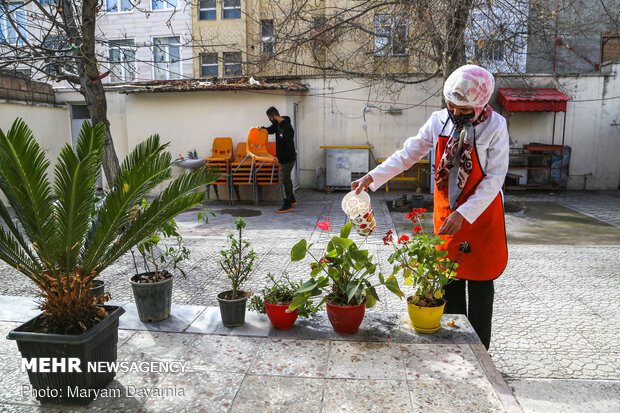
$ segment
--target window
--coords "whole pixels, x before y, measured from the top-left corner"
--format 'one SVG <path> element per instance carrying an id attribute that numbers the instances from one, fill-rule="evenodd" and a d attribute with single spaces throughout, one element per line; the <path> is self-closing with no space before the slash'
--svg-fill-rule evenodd
<path id="1" fill-rule="evenodd" d="M 261 51 L 266 54 L 274 54 L 274 29 L 273 20 L 261 20 Z"/>
<path id="2" fill-rule="evenodd" d="M 178 37 L 168 37 L 154 38 L 153 48 L 154 66 L 154 79 L 159 80 L 181 79 L 180 48 L 180 38 Z"/>
<path id="3" fill-rule="evenodd" d="M 108 43 L 109 48 L 110 74 L 110 82 L 128 82 L 134 80 L 136 72 L 135 63 L 135 54 L 136 52 L 133 39 L 123 39 L 121 40 L 110 40 Z"/>
<path id="4" fill-rule="evenodd" d="M 152 5 L 152 10 L 158 10 L 175 9 L 177 6 L 177 0 L 153 0 L 151 1 Z"/>
<path id="5" fill-rule="evenodd" d="M 207 54 L 201 54 L 201 73 L 200 71 L 201 76 L 210 77 L 218 77 L 218 57 L 217 53 L 209 53 Z"/>
<path id="6" fill-rule="evenodd" d="M 223 0 L 223 4 L 222 17 L 225 19 L 237 19 L 241 17 L 241 0 Z"/>
<path id="7" fill-rule="evenodd" d="M 223 52 L 224 68 L 224 76 L 237 76 L 242 74 L 242 64 L 241 52 Z"/>
<path id="8" fill-rule="evenodd" d="M 403 56 L 408 54 L 407 46 L 408 28 L 408 20 L 400 17 L 394 17 L 387 15 L 375 15 L 375 39 L 374 41 L 375 55 L 382 56 L 392 55 L 395 56 Z"/>
<path id="9" fill-rule="evenodd" d="M 133 7 L 130 1 L 131 0 L 106 0 L 106 8 L 108 13 L 119 12 L 123 12 L 132 10 Z"/>
<path id="10" fill-rule="evenodd" d="M 45 64 L 43 67 L 43 71 L 53 76 L 57 76 L 61 74 L 63 70 L 66 70 L 66 64 L 62 64 L 67 60 L 65 54 L 57 52 L 59 50 L 68 48 L 66 39 L 62 36 L 54 35 L 44 37 L 43 42 L 43 46 L 49 51 L 45 51 L 46 56 L 44 60 Z"/>
<path id="11" fill-rule="evenodd" d="M 504 59 L 505 49 L 504 42 L 497 40 L 479 40 L 476 42 L 475 53 L 476 60 L 491 61 L 501 61 Z"/>
<path id="12" fill-rule="evenodd" d="M 24 8 L 24 3 L 18 2 L 20 3 L 15 2 L 9 3 L 2 2 L 2 6 L 0 8 L 0 43 L 18 44 L 22 44 L 23 40 L 20 35 L 27 39 L 26 22 L 26 12 Z M 11 22 L 11 21 L 17 26 L 17 31 Z M 4 14 L 8 12 L 8 16 Z"/>
<path id="13" fill-rule="evenodd" d="M 216 20 L 216 0 L 200 0 L 199 5 L 199 20 Z"/>
<path id="14" fill-rule="evenodd" d="M 327 33 L 323 33 L 326 27 L 326 21 L 325 17 L 314 17 L 313 20 L 313 32 L 316 37 L 313 41 L 313 51 L 322 51 L 326 45 L 327 41 Z"/>

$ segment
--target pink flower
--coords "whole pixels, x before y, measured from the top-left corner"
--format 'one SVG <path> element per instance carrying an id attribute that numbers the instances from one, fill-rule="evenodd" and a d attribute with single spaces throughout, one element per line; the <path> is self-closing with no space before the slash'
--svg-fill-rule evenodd
<path id="1" fill-rule="evenodd" d="M 322 222 L 318 222 L 316 225 L 320 228 L 325 231 L 332 231 L 331 226 L 329 220 L 329 218 L 328 215 L 326 221 Z"/>

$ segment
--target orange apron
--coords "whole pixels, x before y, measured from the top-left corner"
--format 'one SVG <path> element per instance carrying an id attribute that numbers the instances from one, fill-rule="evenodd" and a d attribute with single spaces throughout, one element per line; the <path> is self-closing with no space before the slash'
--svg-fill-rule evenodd
<path id="1" fill-rule="evenodd" d="M 493 280 L 501 275 L 507 264 L 508 256 L 502 198 L 499 192 L 486 210 L 479 216 L 473 224 L 464 219 L 460 230 L 453 236 L 443 235 L 439 236 L 447 242 L 436 248 L 448 251 L 448 257 L 452 260 L 456 260 L 460 256 L 459 264 L 456 271 L 458 278 L 463 279 L 481 281 Z M 482 181 L 484 174 L 479 162 L 474 136 L 474 149 L 472 153 L 472 170 L 458 199 L 457 206 L 462 205 L 475 191 L 478 184 Z M 434 194 L 434 227 L 437 231 L 444 222 L 448 215 L 454 211 L 450 208 L 447 184 L 441 192 L 435 183 Z M 436 165 L 438 165 L 444 152 L 449 137 L 439 135 L 436 151 Z M 472 251 L 468 254 L 461 254 L 458 248 L 463 241 L 469 242 Z"/>

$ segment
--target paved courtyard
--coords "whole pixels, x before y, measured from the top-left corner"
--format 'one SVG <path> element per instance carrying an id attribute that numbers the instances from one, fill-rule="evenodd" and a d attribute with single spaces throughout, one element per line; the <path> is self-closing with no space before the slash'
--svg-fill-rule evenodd
<path id="1" fill-rule="evenodd" d="M 520 207 L 518 212 L 508 212 L 506 221 L 509 247 L 509 263 L 503 275 L 497 280 L 493 332 L 489 354 L 526 412 L 599 412 L 620 411 L 620 298 L 620 280 L 617 269 L 620 265 L 620 196 L 618 192 L 569 192 L 555 194 L 531 192 L 508 195 L 507 201 Z M 220 249 L 227 245 L 226 238 L 237 216 L 244 216 L 247 224 L 246 238 L 250 240 L 259 257 L 247 289 L 257 291 L 264 285 L 266 274 L 286 271 L 295 279 L 308 278 L 309 261 L 290 263 L 290 248 L 302 237 L 314 243 L 317 254 L 329 238 L 314 224 L 328 216 L 334 228 L 339 229 L 347 220 L 339 205 L 344 192 L 328 194 L 303 189 L 296 195 L 300 205 L 290 214 L 275 214 L 276 205 L 255 206 L 247 204 L 231 206 L 221 203 L 210 204 L 217 214 L 207 225 L 197 222 L 195 210 L 182 215 L 178 220 L 192 257 L 186 262 L 187 279 L 176 277 L 173 295 L 174 304 L 211 307 L 217 306 L 216 293 L 227 289 L 227 279 L 217 264 Z M 400 192 L 372 193 L 372 204 L 378 223 L 377 235 L 369 239 L 367 247 L 386 273 L 389 248 L 383 245 L 381 237 L 389 229 L 402 233 L 407 230 L 404 213 L 390 212 L 386 202 L 400 197 Z M 104 272 L 103 277 L 115 302 L 133 302 L 128 279 L 135 272 L 131 256 L 127 256 Z M 0 295 L 32 297 L 36 293 L 23 277 L 2 263 L 3 282 L 0 288 Z M 406 307 L 404 302 L 382 289 L 379 293 L 381 300 L 373 310 L 393 314 L 402 313 Z M 138 339 L 142 333 L 124 332 L 125 342 Z M 263 339 L 256 347 L 275 345 Z M 494 401 L 487 407 L 491 410 L 498 408 Z M 248 380 L 247 386 L 258 385 Z"/>

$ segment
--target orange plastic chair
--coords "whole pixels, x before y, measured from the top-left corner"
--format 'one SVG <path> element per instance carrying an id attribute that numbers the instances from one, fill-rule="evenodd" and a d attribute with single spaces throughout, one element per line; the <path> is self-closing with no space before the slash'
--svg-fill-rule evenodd
<path id="1" fill-rule="evenodd" d="M 249 131 L 247 139 L 247 147 L 254 161 L 275 163 L 275 157 L 269 153 L 267 149 L 268 137 L 268 133 L 266 129 L 252 128 Z"/>
<path id="2" fill-rule="evenodd" d="M 267 149 L 270 154 L 275 157 L 277 156 L 276 153 L 276 142 L 268 142 L 267 145 Z"/>
<path id="3" fill-rule="evenodd" d="M 211 157 L 205 159 L 205 161 L 210 162 L 215 162 L 219 161 L 228 162 L 232 162 L 234 158 L 233 157 L 233 143 L 231 137 L 218 137 L 214 139 L 212 147 L 212 153 Z"/>

